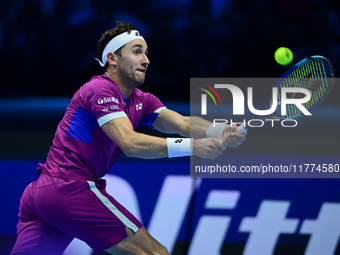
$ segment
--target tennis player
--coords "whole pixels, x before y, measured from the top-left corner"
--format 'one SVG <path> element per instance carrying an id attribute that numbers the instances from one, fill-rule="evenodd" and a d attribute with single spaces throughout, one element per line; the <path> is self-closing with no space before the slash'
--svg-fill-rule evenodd
<path id="1" fill-rule="evenodd" d="M 40 174 L 38 180 L 32 182 L 25 190 L 20 201 L 19 220 L 17 227 L 17 240 L 11 254 L 51 255 L 61 254 L 75 237 L 86 242 L 98 255 L 104 251 L 113 254 L 169 254 L 166 248 L 156 241 L 136 218 L 105 191 L 106 183 L 102 177 L 108 172 L 122 151 L 129 157 L 150 158 L 177 157 L 195 155 L 204 158 L 214 158 L 222 154 L 227 146 L 236 147 L 244 142 L 246 134 L 237 134 L 236 127 L 224 126 L 213 127 L 211 123 L 198 117 L 185 117 L 166 108 L 154 95 L 143 92 L 136 87 L 144 83 L 145 77 L 149 64 L 147 43 L 131 23 L 118 22 L 116 27 L 104 33 L 98 43 L 99 63 L 104 69 L 104 74 L 94 77 L 77 91 L 71 101 L 62 120 L 58 126 L 45 163 L 39 163 L 37 169 Z M 166 133 L 177 133 L 189 138 L 191 129 L 192 135 L 199 139 L 187 138 L 161 138 L 138 133 L 134 131 L 138 124 L 148 125 Z"/>

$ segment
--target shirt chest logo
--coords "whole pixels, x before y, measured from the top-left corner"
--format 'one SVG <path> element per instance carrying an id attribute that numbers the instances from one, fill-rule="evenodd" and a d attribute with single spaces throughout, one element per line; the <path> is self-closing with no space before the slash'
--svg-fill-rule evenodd
<path id="1" fill-rule="evenodd" d="M 142 103 L 136 105 L 136 110 L 139 111 L 137 110 L 142 110 Z"/>

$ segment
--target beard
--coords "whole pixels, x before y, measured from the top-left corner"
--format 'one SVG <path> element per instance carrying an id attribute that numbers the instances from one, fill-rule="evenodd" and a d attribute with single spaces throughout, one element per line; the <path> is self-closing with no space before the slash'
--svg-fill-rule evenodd
<path id="1" fill-rule="evenodd" d="M 131 67 L 128 68 L 127 72 L 123 72 L 122 75 L 123 80 L 126 85 L 137 87 L 141 85 L 145 82 L 145 73 L 142 72 L 137 70 L 136 68 L 131 66 Z"/>

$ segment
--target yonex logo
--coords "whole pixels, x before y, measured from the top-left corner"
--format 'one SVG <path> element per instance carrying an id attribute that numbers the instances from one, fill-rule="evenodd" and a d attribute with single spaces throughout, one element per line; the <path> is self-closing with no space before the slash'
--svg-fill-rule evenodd
<path id="1" fill-rule="evenodd" d="M 180 143 L 184 140 L 182 139 L 178 139 L 174 142 L 176 143 Z"/>
<path id="2" fill-rule="evenodd" d="M 142 103 L 136 105 L 136 110 L 141 110 L 142 108 Z"/>

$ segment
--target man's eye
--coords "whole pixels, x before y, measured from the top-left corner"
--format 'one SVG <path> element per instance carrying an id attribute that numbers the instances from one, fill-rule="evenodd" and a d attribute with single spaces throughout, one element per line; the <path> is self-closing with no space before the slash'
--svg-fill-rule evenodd
<path id="1" fill-rule="evenodd" d="M 136 50 L 135 49 L 134 54 L 138 55 L 140 53 L 138 52 L 140 51 Z"/>

